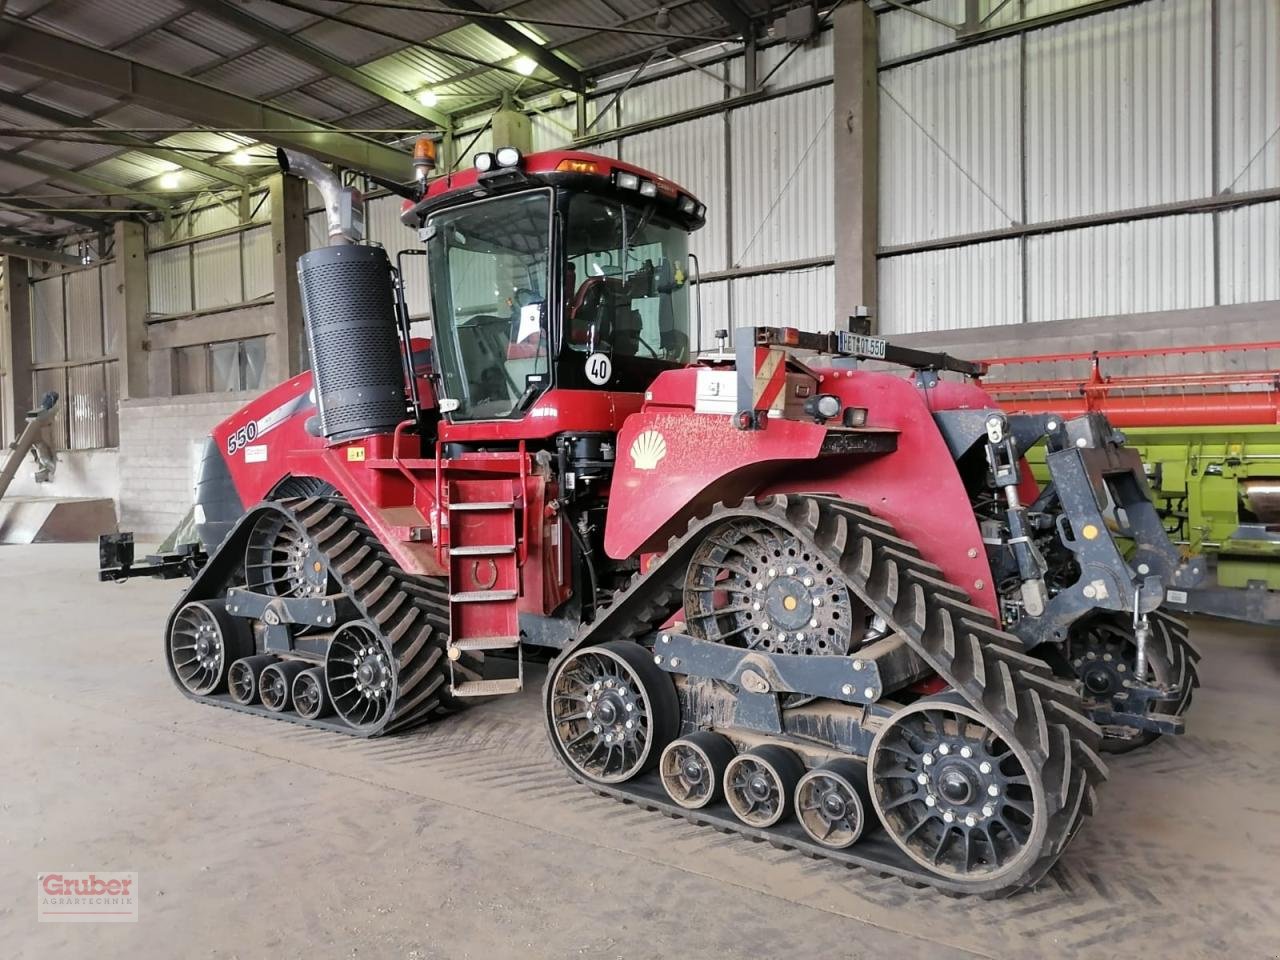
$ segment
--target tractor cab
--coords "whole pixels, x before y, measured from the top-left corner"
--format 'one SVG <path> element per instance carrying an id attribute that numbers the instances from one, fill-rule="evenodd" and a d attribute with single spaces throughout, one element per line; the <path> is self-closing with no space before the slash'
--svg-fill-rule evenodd
<path id="1" fill-rule="evenodd" d="M 525 156 L 507 147 L 495 154 L 479 153 L 472 170 L 436 180 L 421 200 L 406 211 L 404 221 L 418 228 L 427 251 L 435 357 L 442 411 L 453 422 L 523 419 L 552 389 L 641 394 L 660 372 L 688 364 L 695 331 L 690 284 L 697 272 L 690 262 L 688 233 L 704 225 L 705 206 L 673 182 L 621 161 L 586 153 L 550 152 Z"/>

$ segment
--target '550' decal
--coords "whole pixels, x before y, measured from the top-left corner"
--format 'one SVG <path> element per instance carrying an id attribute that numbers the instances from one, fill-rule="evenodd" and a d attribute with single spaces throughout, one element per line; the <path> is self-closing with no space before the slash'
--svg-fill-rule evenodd
<path id="1" fill-rule="evenodd" d="M 313 407 L 315 402 L 312 394 L 304 393 L 287 401 L 258 420 L 248 422 L 231 432 L 227 437 L 226 446 L 228 456 L 233 456 L 281 424 L 300 411 Z"/>
<path id="2" fill-rule="evenodd" d="M 241 449 L 256 440 L 258 436 L 258 421 L 250 421 L 233 432 L 228 436 L 226 444 L 228 456 L 233 456 Z"/>

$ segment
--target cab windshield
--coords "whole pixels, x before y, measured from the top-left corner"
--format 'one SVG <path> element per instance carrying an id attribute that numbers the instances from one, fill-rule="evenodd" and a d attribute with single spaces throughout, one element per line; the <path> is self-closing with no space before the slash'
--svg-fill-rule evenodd
<path id="1" fill-rule="evenodd" d="M 452 415 L 458 419 L 489 419 L 510 417 L 526 408 L 549 381 L 549 310 L 547 298 L 552 192 L 539 191 L 486 200 L 444 211 L 429 218 L 427 246 L 434 333 L 445 397 L 457 405 Z"/>
<path id="2" fill-rule="evenodd" d="M 635 208 L 593 194 L 576 194 L 569 201 L 565 232 L 566 261 L 566 345 L 572 350 L 610 355 L 614 367 L 628 367 L 628 357 L 684 364 L 689 358 L 688 235 L 685 230 L 654 220 L 652 208 Z"/>

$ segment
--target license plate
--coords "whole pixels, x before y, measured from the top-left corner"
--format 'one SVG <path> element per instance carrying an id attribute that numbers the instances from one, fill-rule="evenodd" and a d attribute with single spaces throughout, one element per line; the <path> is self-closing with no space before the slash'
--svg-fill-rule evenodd
<path id="1" fill-rule="evenodd" d="M 884 359 L 886 354 L 887 341 L 881 338 L 842 332 L 840 348 L 843 353 L 875 359 Z"/>

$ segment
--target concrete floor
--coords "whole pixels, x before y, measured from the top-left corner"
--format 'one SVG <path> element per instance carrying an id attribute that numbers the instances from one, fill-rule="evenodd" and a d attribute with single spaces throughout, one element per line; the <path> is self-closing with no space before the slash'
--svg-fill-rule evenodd
<path id="1" fill-rule="evenodd" d="M 1189 736 L 1160 742 L 1141 755 L 1115 759 L 1100 811 L 1039 890 L 1002 902 L 955 900 L 666 819 L 591 795 L 552 764 L 533 700 L 499 702 L 407 736 L 368 743 L 195 705 L 172 689 L 162 660 L 161 627 L 181 583 L 96 584 L 92 545 L 0 547 L 0 952 L 9 957 L 349 957 L 400 958 L 892 957 L 896 960 L 965 957 L 1274 957 L 1280 938 L 1280 737 L 1280 639 L 1260 630 L 1204 621 L 1195 630 L 1206 656 Z M 35 874 L 55 870 L 136 870 L 142 896 L 138 924 L 37 924 Z"/>

